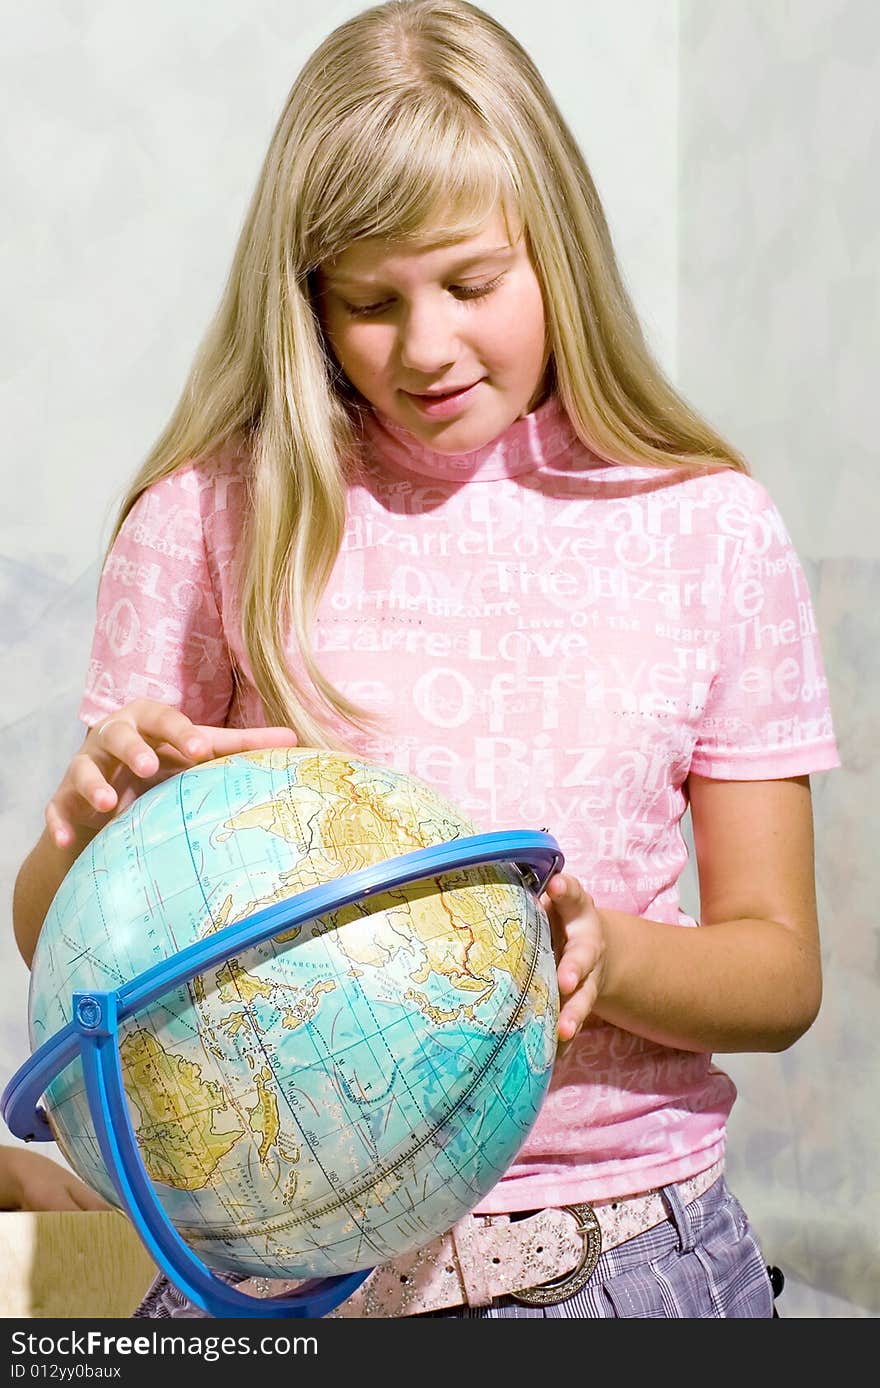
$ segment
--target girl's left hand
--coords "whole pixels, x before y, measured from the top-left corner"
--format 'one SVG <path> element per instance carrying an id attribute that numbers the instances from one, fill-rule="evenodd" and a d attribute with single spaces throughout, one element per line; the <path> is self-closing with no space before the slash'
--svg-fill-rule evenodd
<path id="1" fill-rule="evenodd" d="M 108 1210 L 112 1208 L 102 1197 L 59 1163 L 31 1149 L 2 1145 L 0 1149 L 0 1209 L 23 1211 L 73 1211 Z"/>
<path id="2" fill-rule="evenodd" d="M 603 919 L 592 898 L 576 877 L 561 873 L 550 878 L 541 900 L 550 922 L 560 997 L 557 1058 L 561 1058 L 579 1033 L 601 994 L 606 954 L 606 937 Z"/>

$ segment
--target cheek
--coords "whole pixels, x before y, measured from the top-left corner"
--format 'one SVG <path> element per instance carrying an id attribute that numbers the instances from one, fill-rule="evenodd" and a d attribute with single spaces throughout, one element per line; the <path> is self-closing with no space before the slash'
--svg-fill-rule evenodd
<path id="1" fill-rule="evenodd" d="M 356 384 L 358 380 L 373 378 L 381 374 L 387 362 L 390 350 L 388 335 L 379 325 L 367 325 L 348 321 L 338 325 L 328 324 L 328 339 L 334 356 L 345 374 Z"/>
<path id="2" fill-rule="evenodd" d="M 520 296 L 507 302 L 493 323 L 491 336 L 493 348 L 501 358 L 519 365 L 526 372 L 543 358 L 545 339 L 545 319 L 540 291 L 536 290 L 524 298 Z"/>

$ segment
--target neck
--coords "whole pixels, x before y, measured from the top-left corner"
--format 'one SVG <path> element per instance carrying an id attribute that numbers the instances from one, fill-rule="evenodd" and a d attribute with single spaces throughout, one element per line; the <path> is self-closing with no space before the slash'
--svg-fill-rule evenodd
<path id="1" fill-rule="evenodd" d="M 484 482 L 516 477 L 550 463 L 574 441 L 575 436 L 556 396 L 552 394 L 537 407 L 513 422 L 503 433 L 475 450 L 459 454 L 440 452 L 425 444 L 404 427 L 375 412 L 367 412 L 364 419 L 364 436 L 368 450 L 396 470 L 440 481 L 459 483 Z"/>

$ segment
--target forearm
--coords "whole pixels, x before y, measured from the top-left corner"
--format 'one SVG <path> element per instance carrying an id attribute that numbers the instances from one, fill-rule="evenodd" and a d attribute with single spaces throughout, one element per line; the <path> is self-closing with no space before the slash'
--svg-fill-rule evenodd
<path id="1" fill-rule="evenodd" d="M 17 1158 L 16 1149 L 8 1145 L 0 1145 L 0 1210 L 4 1211 L 17 1209 L 19 1205 L 19 1184 L 15 1170 L 15 1166 Z"/>
<path id="2" fill-rule="evenodd" d="M 821 970 L 818 941 L 813 945 L 781 922 L 745 918 L 692 928 L 641 919 L 612 910 L 602 911 L 607 947 L 603 984 L 594 1012 L 605 1021 L 665 1045 L 686 1050 L 712 1052 L 747 1052 L 782 1051 L 795 1042 L 812 1024 L 821 1002 Z"/>
<path id="3" fill-rule="evenodd" d="M 76 859 L 94 836 L 95 830 L 80 829 L 71 844 L 62 848 L 56 845 L 46 829 L 18 871 L 13 894 L 13 928 L 18 949 L 26 964 L 30 967 L 39 934 L 52 901 L 64 877 Z"/>

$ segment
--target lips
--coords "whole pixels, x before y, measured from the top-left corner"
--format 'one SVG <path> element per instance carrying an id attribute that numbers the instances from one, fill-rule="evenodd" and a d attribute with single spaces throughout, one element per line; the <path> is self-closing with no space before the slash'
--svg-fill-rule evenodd
<path id="1" fill-rule="evenodd" d="M 432 400 L 449 398 L 454 395 L 460 394 L 467 390 L 471 389 L 477 382 L 473 382 L 465 385 L 451 387 L 442 391 L 431 391 L 419 393 L 413 392 L 406 392 L 420 399 Z"/>
<path id="2" fill-rule="evenodd" d="M 445 417 L 455 414 L 460 408 L 464 408 L 469 402 L 481 381 L 478 381 L 441 392 L 435 391 L 420 393 L 404 392 L 407 398 L 420 413 L 433 417 Z"/>

